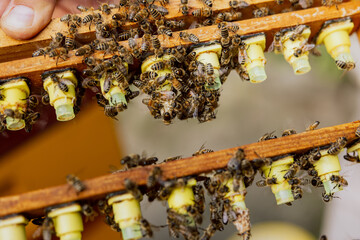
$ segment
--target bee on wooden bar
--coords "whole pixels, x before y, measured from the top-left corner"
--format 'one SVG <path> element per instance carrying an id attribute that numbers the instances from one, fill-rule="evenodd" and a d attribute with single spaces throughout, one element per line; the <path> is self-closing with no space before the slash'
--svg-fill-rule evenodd
<path id="1" fill-rule="evenodd" d="M 190 34 L 186 32 L 180 32 L 179 35 L 180 38 L 185 41 L 189 41 L 193 43 L 198 43 L 200 42 L 198 37 L 195 34 L 191 33 Z"/>
<path id="2" fill-rule="evenodd" d="M 93 45 L 87 44 L 86 44 L 82 46 L 76 50 L 75 55 L 76 56 L 81 56 L 88 55 L 92 54 L 94 50 L 92 46 Z"/>
<path id="3" fill-rule="evenodd" d="M 87 189 L 86 188 L 86 187 L 84 183 L 76 176 L 72 174 L 68 174 L 66 177 L 66 180 L 69 185 L 73 187 L 77 194 Z"/>
<path id="4" fill-rule="evenodd" d="M 202 0 L 204 4 L 211 8 L 213 5 L 213 1 L 211 0 Z"/>
<path id="5" fill-rule="evenodd" d="M 200 148 L 199 150 L 192 154 L 192 156 L 196 156 L 212 152 L 215 152 L 211 149 L 207 149 L 205 148 L 205 144 L 203 144 Z"/>
<path id="6" fill-rule="evenodd" d="M 203 8 L 197 9 L 192 12 L 192 15 L 195 17 L 211 17 L 213 13 L 213 10 L 210 8 L 207 7 Z"/>
<path id="7" fill-rule="evenodd" d="M 66 54 L 68 54 L 68 50 L 67 49 L 63 47 L 58 47 L 60 48 L 57 48 L 50 50 L 48 54 L 50 55 L 48 56 L 53 58 L 57 57 L 56 61 L 56 65 L 57 65 L 59 57 L 60 58 L 64 60 L 64 61 L 68 58 L 70 57 Z"/>
<path id="8" fill-rule="evenodd" d="M 319 121 L 315 121 L 315 122 L 307 127 L 305 131 L 310 131 L 314 130 L 319 126 L 320 122 Z"/>
<path id="9" fill-rule="evenodd" d="M 129 193 L 133 195 L 133 196 L 137 201 L 141 201 L 143 197 L 142 193 L 141 192 L 138 188 L 137 184 L 131 180 L 127 178 L 124 180 L 124 184 L 126 189 Z"/>
<path id="10" fill-rule="evenodd" d="M 171 28 L 180 29 L 185 27 L 185 24 L 184 20 L 169 20 L 165 22 L 165 24 L 166 26 Z"/>
<path id="11" fill-rule="evenodd" d="M 32 57 L 42 56 L 42 54 L 45 58 L 45 55 L 51 51 L 53 49 L 50 47 L 43 47 L 45 48 L 40 48 L 34 51 L 32 55 Z"/>
<path id="12" fill-rule="evenodd" d="M 293 129 L 286 129 L 288 130 L 284 130 L 283 134 L 282 132 L 282 137 L 292 135 L 298 133 Z"/>
<path id="13" fill-rule="evenodd" d="M 70 29 L 69 27 L 68 33 L 65 37 L 65 40 L 64 47 L 68 49 L 74 49 L 75 47 L 75 35 L 77 31 L 76 29 L 71 27 Z"/>
<path id="14" fill-rule="evenodd" d="M 328 7 L 335 5 L 337 8 L 337 5 L 343 2 L 343 0 L 322 0 L 321 2 L 323 6 L 330 6 Z"/>
<path id="15" fill-rule="evenodd" d="M 327 152 L 330 154 L 335 155 L 339 154 L 344 147 L 345 147 L 347 143 L 347 139 L 345 137 L 341 137 L 337 139 L 336 142 L 332 143 Z"/>
<path id="16" fill-rule="evenodd" d="M 54 48 L 61 47 L 63 45 L 64 35 L 61 33 L 59 32 L 55 34 L 55 37 L 51 36 L 52 40 L 49 45 L 51 47 L 49 48 Z"/>
<path id="17" fill-rule="evenodd" d="M 229 6 L 235 10 L 238 9 L 245 8 L 251 5 L 248 4 L 250 3 L 245 2 L 247 1 L 237 0 L 233 0 L 229 1 Z"/>
<path id="18" fill-rule="evenodd" d="M 254 18 L 258 18 L 267 16 L 271 14 L 272 14 L 269 8 L 267 7 L 260 7 L 262 8 L 256 9 L 254 10 L 253 13 Z"/>
<path id="19" fill-rule="evenodd" d="M 300 26 L 296 26 L 289 38 L 292 41 L 294 41 L 301 36 L 301 35 L 306 28 L 308 28 L 308 26 L 304 25 L 298 25 Z"/>

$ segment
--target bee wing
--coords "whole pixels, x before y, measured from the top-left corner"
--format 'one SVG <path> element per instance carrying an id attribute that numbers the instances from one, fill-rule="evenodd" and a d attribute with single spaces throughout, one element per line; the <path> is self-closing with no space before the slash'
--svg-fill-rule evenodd
<path id="1" fill-rule="evenodd" d="M 268 50 L 269 52 L 273 52 L 274 50 L 274 45 L 275 41 L 273 41 L 269 47 Z"/>
<path id="2" fill-rule="evenodd" d="M 304 45 L 303 50 L 306 51 L 304 52 L 309 51 L 315 47 L 315 44 L 305 44 L 305 47 Z"/>

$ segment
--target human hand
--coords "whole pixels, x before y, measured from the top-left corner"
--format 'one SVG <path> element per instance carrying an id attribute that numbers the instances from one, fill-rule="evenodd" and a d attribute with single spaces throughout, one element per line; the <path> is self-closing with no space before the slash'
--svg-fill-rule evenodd
<path id="1" fill-rule="evenodd" d="M 21 40 L 29 39 L 38 33 L 50 22 L 51 18 L 60 17 L 67 13 L 80 13 L 76 8 L 79 4 L 87 7 L 100 5 L 98 0 L 57 0 L 0 0 L 0 13 L 1 19 L 0 21 L 2 30 L 8 35 L 13 38 Z"/>

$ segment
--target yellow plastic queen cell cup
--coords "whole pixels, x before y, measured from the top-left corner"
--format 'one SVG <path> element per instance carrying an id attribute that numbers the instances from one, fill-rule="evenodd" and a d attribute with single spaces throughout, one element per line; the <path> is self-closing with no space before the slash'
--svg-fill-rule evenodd
<path id="1" fill-rule="evenodd" d="M 112 206 L 114 215 L 115 222 L 118 223 L 122 233 L 123 240 L 134 239 L 138 239 L 142 238 L 140 223 L 142 216 L 140 207 L 140 203 L 134 198 L 132 194 L 128 193 L 124 193 L 122 194 L 113 196 L 108 199 L 108 204 Z"/>
<path id="2" fill-rule="evenodd" d="M 75 70 L 71 68 L 56 70 L 52 71 L 44 72 L 42 76 L 43 78 L 43 86 L 45 90 L 49 95 L 50 101 L 50 105 L 54 107 L 56 111 L 57 121 L 68 121 L 74 119 L 75 115 L 73 107 L 76 100 L 76 91 L 75 89 L 78 83 L 75 74 Z M 65 92 L 60 89 L 57 83 L 53 82 L 50 76 L 52 74 L 54 74 L 60 78 L 62 82 L 66 84 L 68 88 L 68 92 Z"/>
<path id="3" fill-rule="evenodd" d="M 289 31 L 285 33 L 282 37 L 283 53 L 284 57 L 288 63 L 292 66 L 293 70 L 296 75 L 304 74 L 310 71 L 311 69 L 308 59 L 308 54 L 309 52 L 307 51 L 303 53 L 298 57 L 295 56 L 294 53 L 302 44 L 307 43 L 311 32 L 310 28 L 306 28 L 302 33 L 301 36 L 293 41 L 289 38 L 293 33 L 293 31 Z"/>
<path id="4" fill-rule="evenodd" d="M 263 171 L 265 177 L 269 178 L 274 177 L 277 179 L 277 184 L 273 184 L 271 185 L 271 189 L 273 193 L 275 196 L 277 204 L 278 205 L 294 201 L 294 198 L 291 190 L 291 186 L 288 182 L 284 177 L 284 176 L 289 169 L 291 164 L 294 162 L 293 156 L 289 155 L 285 155 L 287 156 L 281 156 L 279 160 L 275 161 L 269 166 L 264 166 L 260 169 Z"/>
<path id="5" fill-rule="evenodd" d="M 324 43 L 327 51 L 335 61 L 338 60 L 345 62 L 354 62 L 354 61 L 350 53 L 350 48 L 351 44 L 350 40 L 349 35 L 353 28 L 355 24 L 349 19 L 344 19 L 344 21 L 338 21 L 330 24 L 326 27 L 322 29 L 316 41 L 317 44 L 321 44 Z M 342 68 L 337 67 L 340 69 Z"/>
<path id="6" fill-rule="evenodd" d="M 255 83 L 259 83 L 265 81 L 267 78 L 264 65 L 265 67 L 266 60 L 264 54 L 265 45 L 266 41 L 265 34 L 261 33 L 249 38 L 247 38 L 243 41 L 246 45 L 247 47 L 246 52 L 247 56 L 245 62 L 245 67 L 249 75 L 250 81 L 250 82 Z"/>
<path id="7" fill-rule="evenodd" d="M 231 178 L 224 184 L 229 188 L 229 192 L 223 197 L 228 199 L 231 201 L 231 205 L 235 208 L 240 208 L 244 210 L 246 210 L 245 198 L 246 192 L 245 184 L 244 184 L 243 180 L 241 180 L 240 187 L 238 192 L 234 192 L 233 189 L 233 178 Z"/>
<path id="8" fill-rule="evenodd" d="M 81 213 L 82 207 L 78 204 L 74 203 L 69 205 L 52 209 L 48 214 L 48 217 L 52 218 L 54 225 L 56 236 L 60 238 L 60 240 L 81 240 L 81 233 L 83 230 L 83 225 Z"/>
<path id="9" fill-rule="evenodd" d="M 3 240 L 27 240 L 26 236 L 25 225 L 27 225 L 28 221 L 24 216 L 18 215 L 12 215 L 2 218 L 0 218 L 0 239 Z"/>
<path id="10" fill-rule="evenodd" d="M 330 195 L 330 194 L 343 190 L 341 186 L 337 183 L 335 183 L 329 179 L 332 177 L 330 176 L 334 175 L 339 176 L 339 172 L 341 168 L 338 156 L 336 155 L 332 155 L 327 153 L 328 149 L 327 149 L 320 151 L 321 155 L 321 157 L 315 164 L 314 162 L 314 167 L 318 174 L 318 175 L 323 183 L 326 194 Z"/>
<path id="11" fill-rule="evenodd" d="M 214 68 L 215 84 L 211 86 L 205 85 L 205 88 L 209 90 L 216 90 L 220 89 L 221 85 L 219 69 L 220 69 L 220 65 L 219 58 L 221 55 L 222 48 L 221 44 L 217 43 L 212 43 L 214 44 L 205 44 L 202 46 L 196 48 L 191 52 L 196 52 L 196 60 L 204 64 L 205 65 L 209 63 L 212 64 L 213 68 Z"/>
<path id="12" fill-rule="evenodd" d="M 0 84 L 1 93 L 3 96 L 1 101 L 0 99 L 0 105 L 1 113 L 3 114 L 5 109 L 11 109 L 15 111 L 19 111 L 22 113 L 26 111 L 27 105 L 27 99 L 30 93 L 30 90 L 28 84 L 28 79 L 23 77 L 18 77 L 20 78 L 15 78 L 4 80 Z M 25 121 L 22 119 L 18 119 L 10 117 L 6 117 L 6 125 L 8 130 L 19 130 L 25 127 Z"/>

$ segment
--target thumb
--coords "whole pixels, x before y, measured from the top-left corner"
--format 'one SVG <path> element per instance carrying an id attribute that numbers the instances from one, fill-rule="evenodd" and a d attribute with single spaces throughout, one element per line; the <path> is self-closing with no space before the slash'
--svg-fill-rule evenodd
<path id="1" fill-rule="evenodd" d="M 9 4 L 3 14 L 1 18 L 1 27 L 4 32 L 8 35 L 16 39 L 25 40 L 23 39 L 28 39 L 34 36 L 39 32 L 50 22 L 53 11 L 55 6 L 56 0 L 11 0 Z"/>

